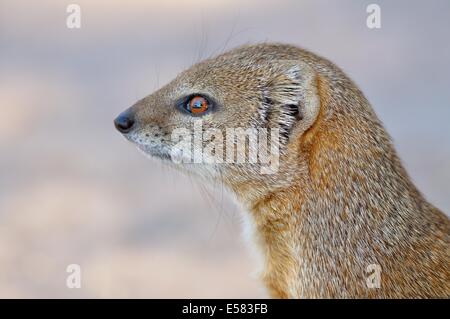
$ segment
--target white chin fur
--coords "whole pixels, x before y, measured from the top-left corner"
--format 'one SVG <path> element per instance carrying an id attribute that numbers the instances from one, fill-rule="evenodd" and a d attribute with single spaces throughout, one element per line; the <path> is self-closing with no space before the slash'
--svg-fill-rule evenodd
<path id="1" fill-rule="evenodd" d="M 199 177 L 204 180 L 211 182 L 220 176 L 220 172 L 218 167 L 214 164 L 200 163 L 192 163 L 189 158 L 184 159 L 182 158 L 172 157 L 170 150 L 165 147 L 158 146 L 154 144 L 150 145 L 139 143 L 130 139 L 131 141 L 143 155 L 150 159 L 159 160 L 166 164 L 170 166 Z"/>

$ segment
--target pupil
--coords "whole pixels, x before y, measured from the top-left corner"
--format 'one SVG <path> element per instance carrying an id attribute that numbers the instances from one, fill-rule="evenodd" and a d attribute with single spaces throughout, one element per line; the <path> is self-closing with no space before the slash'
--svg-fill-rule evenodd
<path id="1" fill-rule="evenodd" d="M 202 106 L 202 102 L 199 100 L 195 101 L 194 100 L 193 107 L 196 108 L 201 108 Z"/>

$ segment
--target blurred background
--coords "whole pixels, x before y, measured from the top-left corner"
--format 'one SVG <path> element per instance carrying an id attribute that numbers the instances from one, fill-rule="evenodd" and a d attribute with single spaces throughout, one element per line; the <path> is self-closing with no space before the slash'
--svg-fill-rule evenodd
<path id="1" fill-rule="evenodd" d="M 194 62 L 244 43 L 267 41 L 286 42 L 304 47 L 330 59 L 346 71 L 365 93 L 392 136 L 398 151 L 414 182 L 431 202 L 450 214 L 450 124 L 450 1 L 440 1 L 286 1 L 188 0 L 122 1 L 47 1 L 0 0 L 0 298 L 89 297 L 178 297 L 265 297 L 264 291 L 252 274 L 255 265 L 240 235 L 240 212 L 220 187 L 212 189 L 144 157 L 115 131 L 112 122 L 117 114 L 171 79 Z M 81 6 L 81 29 L 70 29 L 66 27 L 67 7 L 71 2 Z M 68 264 L 80 264 L 82 272 L 82 289 L 67 289 Z M 381 6 L 381 29 L 368 29 L 366 8 L 372 2 Z"/>

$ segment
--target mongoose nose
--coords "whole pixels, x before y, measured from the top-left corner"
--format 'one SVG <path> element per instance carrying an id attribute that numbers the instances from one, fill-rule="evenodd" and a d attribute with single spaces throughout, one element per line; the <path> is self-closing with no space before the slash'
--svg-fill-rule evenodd
<path id="1" fill-rule="evenodd" d="M 135 122 L 134 117 L 131 113 L 126 111 L 126 112 L 121 113 L 114 121 L 115 127 L 122 133 L 128 133 L 132 128 Z"/>

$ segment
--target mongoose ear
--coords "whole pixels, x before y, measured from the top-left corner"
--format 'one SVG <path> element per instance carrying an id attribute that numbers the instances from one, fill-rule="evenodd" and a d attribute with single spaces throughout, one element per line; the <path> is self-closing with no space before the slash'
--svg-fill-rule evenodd
<path id="1" fill-rule="evenodd" d="M 277 68 L 274 75 L 267 84 L 264 99 L 265 103 L 270 105 L 265 105 L 266 111 L 272 113 L 271 121 L 276 120 L 280 128 L 280 133 L 285 140 L 288 141 L 291 134 L 301 134 L 309 128 L 315 121 L 319 112 L 320 106 L 320 101 L 317 84 L 318 80 L 317 75 L 312 68 L 305 64 L 297 61 L 289 61 L 280 64 Z"/>

